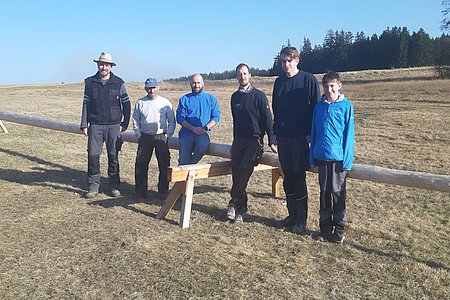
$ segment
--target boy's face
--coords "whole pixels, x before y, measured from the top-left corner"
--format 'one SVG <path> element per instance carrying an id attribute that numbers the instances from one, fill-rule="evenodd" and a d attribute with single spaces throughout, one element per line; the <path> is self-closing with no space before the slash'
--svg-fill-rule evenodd
<path id="1" fill-rule="evenodd" d="M 342 86 L 341 82 L 336 81 L 338 80 L 334 80 L 323 84 L 324 93 L 329 101 L 336 101 L 339 95 L 339 91 Z"/>

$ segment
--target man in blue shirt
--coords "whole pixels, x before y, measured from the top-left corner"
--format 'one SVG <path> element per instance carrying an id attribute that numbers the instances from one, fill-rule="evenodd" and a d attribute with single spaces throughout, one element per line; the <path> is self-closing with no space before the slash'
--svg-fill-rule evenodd
<path id="1" fill-rule="evenodd" d="M 179 165 L 194 164 L 198 163 L 207 151 L 210 143 L 209 132 L 220 120 L 220 111 L 217 99 L 214 95 L 207 93 L 203 91 L 204 85 L 203 77 L 199 74 L 195 74 L 190 77 L 190 84 L 192 92 L 185 95 L 180 98 L 178 107 L 176 113 L 176 120 L 182 127 L 179 132 Z"/>

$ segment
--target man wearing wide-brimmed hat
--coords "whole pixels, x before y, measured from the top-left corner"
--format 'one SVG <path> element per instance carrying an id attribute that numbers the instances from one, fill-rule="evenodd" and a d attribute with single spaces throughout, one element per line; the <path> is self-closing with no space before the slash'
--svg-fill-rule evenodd
<path id="1" fill-rule="evenodd" d="M 88 173 L 87 178 L 89 189 L 86 198 L 93 198 L 98 194 L 100 185 L 100 158 L 104 142 L 106 145 L 108 160 L 109 191 L 112 197 L 122 196 L 119 190 L 120 181 L 119 170 L 118 152 L 121 139 L 119 134 L 126 130 L 130 120 L 131 104 L 123 80 L 111 72 L 112 67 L 116 65 L 113 60 L 111 54 L 102 52 L 97 60 L 93 59 L 97 64 L 98 72 L 94 75 L 85 79 L 85 86 L 82 115 L 80 128 L 88 138 Z"/>

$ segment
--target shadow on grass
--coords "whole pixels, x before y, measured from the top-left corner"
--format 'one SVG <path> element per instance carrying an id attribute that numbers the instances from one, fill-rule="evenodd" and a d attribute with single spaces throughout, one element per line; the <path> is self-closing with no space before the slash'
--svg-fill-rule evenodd
<path id="1" fill-rule="evenodd" d="M 0 179 L 11 182 L 17 183 L 22 185 L 39 186 L 66 191 L 72 193 L 84 194 L 86 186 L 85 182 L 86 178 L 86 172 L 75 169 L 59 164 L 54 163 L 37 157 L 6 149 L 0 148 L 0 153 L 22 158 L 41 165 L 26 172 L 15 169 L 0 169 Z M 201 212 L 212 216 L 215 220 L 224 222 L 227 221 L 226 211 L 213 206 L 201 204 L 195 202 L 195 194 L 213 193 L 218 194 L 217 201 L 222 201 L 225 208 L 229 200 L 229 188 L 220 186 L 199 185 L 194 188 L 194 200 L 192 206 L 192 210 Z M 156 214 L 136 208 L 132 205 L 138 203 L 144 203 L 154 205 L 161 207 L 164 202 L 158 199 L 158 194 L 153 191 L 149 191 L 149 198 L 143 201 L 139 200 L 132 196 L 124 196 L 116 198 L 105 199 L 91 202 L 87 204 L 101 206 L 105 208 L 109 208 L 119 206 L 144 215 L 150 217 L 156 218 Z M 273 220 L 266 218 L 249 214 L 246 219 L 250 222 L 255 222 L 270 226 L 275 224 Z M 121 184 L 121 191 L 126 195 L 132 195 L 134 186 L 123 181 Z M 248 193 L 257 199 L 268 199 L 272 198 L 270 193 Z M 107 184 L 108 178 L 101 177 L 101 193 L 108 194 Z M 172 210 L 181 211 L 181 201 L 177 201 Z M 226 194 L 225 198 L 220 195 Z"/>
<path id="2" fill-rule="evenodd" d="M 196 211 L 211 216 L 215 221 L 224 222 L 229 222 L 229 221 L 226 215 L 226 209 L 229 199 L 229 189 L 218 186 L 201 185 L 194 188 L 193 202 L 191 207 L 191 211 Z M 135 204 L 142 203 L 150 205 L 154 205 L 161 208 L 165 200 L 160 200 L 157 193 L 154 191 L 148 191 L 148 198 L 143 200 L 133 196 L 124 196 L 117 198 L 113 198 L 93 201 L 87 204 L 100 206 L 106 208 L 121 207 L 146 216 L 156 218 L 157 214 L 138 209 L 132 205 Z M 245 222 L 254 223 L 258 223 L 270 227 L 278 228 L 278 221 L 265 217 L 253 215 L 251 213 L 246 215 Z M 214 200 L 223 207 L 223 209 L 213 205 L 204 204 L 196 202 L 196 195 L 203 194 L 205 193 L 211 193 L 220 194 L 214 196 Z M 178 217 L 181 212 L 181 199 L 178 199 L 171 210 L 171 211 L 177 211 Z M 248 193 L 255 197 L 266 199 L 272 198 L 270 194 L 264 194 L 256 193 L 254 194 Z M 179 225 L 178 221 L 165 219 L 163 220 L 175 225 Z M 222 197 L 220 196 L 226 192 L 227 197 Z"/>
<path id="3" fill-rule="evenodd" d="M 157 213 L 155 213 L 140 209 L 132 205 L 141 203 L 144 204 L 157 206 L 159 212 L 159 208 L 163 205 L 163 200 L 158 199 L 158 193 L 154 191 L 148 191 L 148 198 L 144 199 L 136 197 L 130 193 L 131 196 L 126 195 L 121 197 L 105 199 L 92 201 L 87 204 L 90 205 L 100 206 L 104 208 L 123 207 L 121 208 L 127 209 L 135 213 L 141 214 L 148 217 L 155 218 L 157 217 Z M 174 225 L 178 224 L 177 222 L 169 220 L 164 220 Z M 123 189 L 124 191 L 127 189 Z"/>
<path id="4" fill-rule="evenodd" d="M 53 168 L 54 169 L 48 169 L 41 167 L 33 167 L 31 171 L 26 172 L 15 169 L 0 169 L 0 179 L 7 181 L 24 185 L 30 185 L 48 187 L 55 189 L 64 190 L 69 192 L 78 193 L 83 192 L 84 185 L 81 183 L 86 180 L 86 173 L 79 170 L 74 169 L 58 164 L 53 163 L 34 156 L 29 155 L 6 149 L 0 148 L 0 153 L 2 153 L 34 162 L 42 166 Z"/>
<path id="5" fill-rule="evenodd" d="M 397 259 L 401 259 L 408 258 L 420 263 L 424 264 L 434 269 L 440 269 L 445 270 L 448 272 L 450 271 L 449 267 L 441 263 L 430 260 L 425 260 L 405 255 L 397 253 L 394 253 L 377 249 L 365 247 L 365 246 L 354 243 L 349 243 L 345 242 L 345 244 L 349 245 L 359 250 L 369 254 L 375 254 L 379 256 L 392 258 Z"/>
<path id="6" fill-rule="evenodd" d="M 227 222 L 229 221 L 226 214 L 226 210 L 230 197 L 229 193 L 231 188 L 203 185 L 194 187 L 194 198 L 192 206 L 192 210 L 198 211 L 206 214 L 212 217 L 215 221 Z M 226 194 L 226 197 L 221 196 L 217 196 L 217 202 L 223 206 L 223 209 L 213 206 L 197 203 L 195 201 L 195 195 L 205 193 L 211 193 L 210 192 L 222 194 Z M 252 215 L 250 211 L 245 218 L 245 222 L 258 223 L 270 227 L 277 227 L 278 223 L 276 220 L 260 216 Z M 265 201 L 265 200 L 274 199 L 270 193 L 246 192 L 258 200 Z M 174 209 L 180 210 L 181 205 L 178 200 L 176 207 L 174 205 Z"/>
<path id="7" fill-rule="evenodd" d="M 210 192 L 222 193 L 226 194 L 227 202 L 227 204 L 231 196 L 230 195 L 231 186 L 229 187 L 218 186 L 202 185 L 198 185 L 194 187 L 194 195 L 197 194 L 209 193 Z M 264 199 L 269 200 L 274 198 L 271 193 L 251 192 L 247 192 L 247 194 L 252 196 L 255 198 L 260 199 Z"/>
<path id="8" fill-rule="evenodd" d="M 22 158 L 38 164 L 41 166 L 32 167 L 32 171 L 22 171 L 15 169 L 0 169 L 0 179 L 22 185 L 48 187 L 57 190 L 61 190 L 73 193 L 84 194 L 87 186 L 86 179 L 86 171 L 82 171 L 48 161 L 37 157 L 6 149 L 0 148 L 0 153 L 2 153 L 16 157 Z M 109 193 L 108 182 L 108 178 L 101 177 L 100 192 L 107 194 Z M 133 186 L 126 183 L 121 183 L 121 190 L 128 191 L 133 190 Z M 46 167 L 52 168 L 53 169 L 44 168 Z"/>
<path id="9" fill-rule="evenodd" d="M 214 220 L 222 222 L 229 222 L 227 217 L 226 204 L 223 209 L 218 208 L 196 203 L 193 203 L 192 210 L 198 211 L 211 216 Z M 264 225 L 268 227 L 278 228 L 278 221 L 274 219 L 256 215 L 251 214 L 251 211 L 245 215 L 244 220 L 245 223 L 258 223 Z"/>

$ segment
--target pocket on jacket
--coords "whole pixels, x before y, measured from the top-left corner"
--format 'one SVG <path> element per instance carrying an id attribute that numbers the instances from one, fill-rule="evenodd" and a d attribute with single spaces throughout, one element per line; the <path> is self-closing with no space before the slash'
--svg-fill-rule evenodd
<path id="1" fill-rule="evenodd" d="M 122 117 L 122 113 L 120 107 L 111 107 L 110 110 L 110 120 L 111 122 L 115 122 L 119 123 L 121 121 Z"/>

